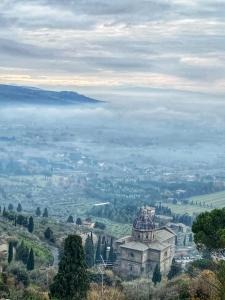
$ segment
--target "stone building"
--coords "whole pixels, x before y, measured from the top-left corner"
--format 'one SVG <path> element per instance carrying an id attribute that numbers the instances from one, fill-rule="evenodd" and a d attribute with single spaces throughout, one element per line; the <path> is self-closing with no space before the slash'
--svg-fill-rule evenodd
<path id="1" fill-rule="evenodd" d="M 169 271 L 175 251 L 175 239 L 176 235 L 171 229 L 166 227 L 156 228 L 154 220 L 155 216 L 155 209 L 151 207 L 142 207 L 140 210 L 136 219 L 134 220 L 132 232 L 132 236 L 128 236 L 120 239 L 115 242 L 115 246 L 117 254 L 117 262 L 115 267 L 118 273 L 123 277 L 146 277 L 151 276 L 157 264 L 159 265 L 161 273 L 165 274 Z"/>

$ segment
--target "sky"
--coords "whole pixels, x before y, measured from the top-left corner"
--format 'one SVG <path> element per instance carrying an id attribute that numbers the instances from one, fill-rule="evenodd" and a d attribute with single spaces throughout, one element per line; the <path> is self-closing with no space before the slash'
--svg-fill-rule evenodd
<path id="1" fill-rule="evenodd" d="M 58 90 L 72 90 L 95 96 L 101 99 L 108 99 L 122 95 L 130 96 L 147 97 L 153 91 L 176 91 L 184 93 L 199 93 L 203 95 L 225 95 L 225 1 L 210 0 L 80 0 L 0 0 L 0 83 L 34 86 Z"/>

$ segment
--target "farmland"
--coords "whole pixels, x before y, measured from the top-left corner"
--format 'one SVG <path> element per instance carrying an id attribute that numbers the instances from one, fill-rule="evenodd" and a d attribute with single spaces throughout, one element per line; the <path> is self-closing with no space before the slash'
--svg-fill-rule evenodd
<path id="1" fill-rule="evenodd" d="M 216 208 L 220 208 L 225 207 L 225 191 L 221 191 L 223 192 L 220 192 L 209 194 L 192 197 L 188 199 L 190 204 L 168 204 L 168 207 L 171 208 L 172 212 L 179 214 L 182 214 L 187 213 L 191 215 L 195 213 L 198 213 Z"/>

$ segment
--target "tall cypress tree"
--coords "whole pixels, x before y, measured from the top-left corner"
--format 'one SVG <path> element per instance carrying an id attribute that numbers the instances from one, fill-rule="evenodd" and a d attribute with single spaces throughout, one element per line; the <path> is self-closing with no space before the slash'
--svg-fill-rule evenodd
<path id="1" fill-rule="evenodd" d="M 85 262 L 84 251 L 82 245 L 82 240 L 80 236 L 74 235 L 69 235 L 65 241 L 64 251 L 61 260 L 60 260 L 58 273 L 55 277 L 53 283 L 50 287 L 51 296 L 63 300 L 81 300 L 86 299 L 87 295 L 87 291 L 89 287 L 87 267 Z"/>
<path id="2" fill-rule="evenodd" d="M 113 242 L 113 238 L 111 238 L 110 247 L 109 255 L 108 259 L 109 263 L 113 263 L 112 264 L 115 262 L 116 258 L 116 254 L 114 253 Z"/>
<path id="3" fill-rule="evenodd" d="M 32 215 L 29 219 L 28 226 L 28 230 L 31 234 L 33 232 L 34 228 L 34 223 Z"/>
<path id="4" fill-rule="evenodd" d="M 10 241 L 8 247 L 8 263 L 10 264 L 13 259 L 13 245 L 12 241 Z"/>
<path id="5" fill-rule="evenodd" d="M 32 247 L 29 253 L 29 256 L 27 262 L 27 270 L 30 271 L 34 269 L 34 253 Z"/>
<path id="6" fill-rule="evenodd" d="M 48 218 L 48 210 L 49 209 L 45 208 L 43 213 L 43 217 Z"/>
<path id="7" fill-rule="evenodd" d="M 70 215 L 67 220 L 67 223 L 74 223 L 74 220 L 72 215 Z"/>
<path id="8" fill-rule="evenodd" d="M 101 262 L 101 237 L 99 236 L 96 250 L 95 263 L 97 264 Z"/>
<path id="9" fill-rule="evenodd" d="M 41 211 L 40 207 L 37 207 L 37 208 L 35 212 L 36 216 L 39 217 L 41 216 Z"/>
<path id="10" fill-rule="evenodd" d="M 172 261 L 172 262 L 170 270 L 167 276 L 168 280 L 170 280 L 174 277 L 179 275 L 181 273 L 182 269 L 181 270 L 181 265 L 176 262 L 174 258 Z"/>
<path id="11" fill-rule="evenodd" d="M 22 206 L 20 202 L 17 207 L 17 212 L 22 212 Z"/>
<path id="12" fill-rule="evenodd" d="M 2 212 L 3 217 L 6 217 L 7 214 L 6 209 L 4 206 L 3 210 L 3 214 Z"/>
<path id="13" fill-rule="evenodd" d="M 155 267 L 153 274 L 152 280 L 154 284 L 155 285 L 160 282 L 161 282 L 161 276 L 162 278 L 160 271 L 160 269 L 158 263 Z"/>
<path id="14" fill-rule="evenodd" d="M 107 261 L 107 242 L 105 241 L 102 251 L 102 257 L 105 262 Z"/>
<path id="15" fill-rule="evenodd" d="M 92 238 L 88 235 L 88 236 L 85 242 L 85 248 L 84 246 L 85 254 L 85 260 L 88 267 L 90 268 L 94 266 L 94 247 Z"/>

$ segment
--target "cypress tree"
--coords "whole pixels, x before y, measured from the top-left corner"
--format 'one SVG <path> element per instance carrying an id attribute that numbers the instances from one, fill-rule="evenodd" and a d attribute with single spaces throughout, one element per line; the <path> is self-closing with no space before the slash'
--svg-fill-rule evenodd
<path id="1" fill-rule="evenodd" d="M 6 217 L 7 214 L 6 209 L 4 206 L 3 210 L 3 214 L 2 212 L 3 217 Z"/>
<path id="2" fill-rule="evenodd" d="M 8 206 L 8 210 L 11 211 L 13 211 L 14 207 L 13 208 L 13 204 L 10 203 Z"/>
<path id="3" fill-rule="evenodd" d="M 8 247 L 8 263 L 10 264 L 13 259 L 13 244 L 10 240 Z"/>
<path id="4" fill-rule="evenodd" d="M 49 209 L 45 208 L 43 213 L 43 217 L 48 218 L 48 210 Z"/>
<path id="5" fill-rule="evenodd" d="M 105 241 L 102 251 L 102 257 L 105 262 L 107 261 L 107 242 Z"/>
<path id="6" fill-rule="evenodd" d="M 80 236 L 74 235 L 69 235 L 65 241 L 64 251 L 61 260 L 60 260 L 58 273 L 55 277 L 53 282 L 50 287 L 50 292 L 51 296 L 63 300 L 81 300 L 86 299 L 87 295 L 87 291 L 89 287 L 87 267 L 85 262 L 84 251 L 82 245 L 82 240 Z"/>
<path id="7" fill-rule="evenodd" d="M 22 212 L 22 206 L 20 202 L 17 207 L 17 212 L 20 212 L 18 213 Z"/>
<path id="8" fill-rule="evenodd" d="M 174 277 L 180 274 L 181 272 L 181 266 L 174 260 L 176 259 L 173 259 L 171 267 L 169 272 L 167 276 L 168 280 L 170 280 Z"/>
<path id="9" fill-rule="evenodd" d="M 160 282 L 161 282 L 161 276 L 162 278 L 160 271 L 160 269 L 158 263 L 155 267 L 153 274 L 152 280 L 154 284 L 155 285 Z"/>
<path id="10" fill-rule="evenodd" d="M 55 242 L 55 238 L 54 237 L 53 232 L 50 228 L 49 226 L 45 231 L 44 234 L 45 238 L 51 242 L 55 243 L 53 242 Z"/>
<path id="11" fill-rule="evenodd" d="M 28 226 L 28 230 L 31 234 L 33 232 L 34 228 L 34 223 L 32 215 L 29 219 Z"/>
<path id="12" fill-rule="evenodd" d="M 88 236 L 85 242 L 85 248 L 84 246 L 85 254 L 85 260 L 88 267 L 90 268 L 94 266 L 94 247 L 92 238 L 88 235 Z"/>
<path id="13" fill-rule="evenodd" d="M 113 238 L 111 238 L 110 247 L 109 255 L 108 259 L 109 263 L 113 263 L 112 264 L 115 262 L 116 258 L 116 256 L 114 252 L 113 243 Z"/>
<path id="14" fill-rule="evenodd" d="M 27 270 L 30 271 L 34 269 L 34 253 L 32 247 L 29 253 L 29 256 L 27 262 Z"/>
<path id="15" fill-rule="evenodd" d="M 37 207 L 36 211 L 35 212 L 36 216 L 39 217 L 41 216 L 41 212 L 40 207 Z"/>
<path id="16" fill-rule="evenodd" d="M 81 218 L 77 218 L 76 223 L 76 225 L 80 226 L 81 224 L 82 226 L 82 222 Z"/>
<path id="17" fill-rule="evenodd" d="M 72 215 L 70 215 L 67 220 L 67 223 L 74 223 L 74 220 Z"/>
<path id="18" fill-rule="evenodd" d="M 99 235 L 97 246 L 95 259 L 95 263 L 97 264 L 101 262 L 101 238 Z"/>

